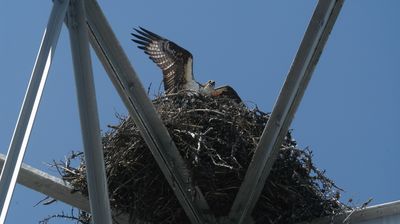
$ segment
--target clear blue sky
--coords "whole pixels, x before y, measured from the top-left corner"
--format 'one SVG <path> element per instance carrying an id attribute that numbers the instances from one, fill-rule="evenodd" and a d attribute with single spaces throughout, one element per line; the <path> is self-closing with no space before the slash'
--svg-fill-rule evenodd
<path id="1" fill-rule="evenodd" d="M 344 199 L 353 198 L 356 203 L 361 203 L 373 196 L 373 205 L 400 199 L 399 157 L 400 91 L 398 87 L 400 80 L 400 29 L 400 0 L 350 0 L 345 3 L 292 125 L 294 136 L 302 147 L 310 146 L 314 152 L 316 165 L 321 169 L 326 169 L 329 177 L 345 190 Z M 254 1 L 250 4 L 230 1 L 182 1 L 99 1 L 121 44 L 127 53 L 146 89 L 152 82 L 152 92 L 157 92 L 161 79 L 161 73 L 151 61 L 132 44 L 130 34 L 133 27 L 142 26 L 171 39 L 193 53 L 195 60 L 195 76 L 201 83 L 213 78 L 219 85 L 228 84 L 233 86 L 244 100 L 256 103 L 263 111 L 271 111 L 303 35 L 317 1 L 304 0 L 300 1 Z M 8 1 L 0 1 L 0 69 L 2 80 L 0 84 L 0 153 L 6 153 L 42 36 L 52 5 L 51 1 Z M 60 160 L 72 150 L 81 150 L 82 146 L 68 35 L 64 26 L 58 45 L 54 61 L 25 158 L 26 163 L 50 173 L 57 174 L 45 165 L 53 160 Z M 21 186 L 17 186 L 6 223 L 36 223 L 43 218 L 63 210 L 68 212 L 70 207 L 59 202 L 50 206 L 32 207 L 45 196 Z M 101 128 L 106 131 L 106 125 L 116 123 L 115 113 L 127 113 L 98 61 L 94 57 L 93 62 L 100 115 Z"/>

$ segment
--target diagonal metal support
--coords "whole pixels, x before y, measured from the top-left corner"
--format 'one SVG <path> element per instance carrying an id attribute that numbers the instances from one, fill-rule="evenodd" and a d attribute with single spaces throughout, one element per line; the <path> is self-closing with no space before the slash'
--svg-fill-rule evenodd
<path id="1" fill-rule="evenodd" d="M 72 186 L 61 179 L 44 172 L 26 164 L 22 163 L 21 168 L 17 180 L 18 183 L 26 187 L 60 201 L 87 212 L 90 212 L 90 207 L 88 199 L 80 192 L 74 190 Z M 113 215 L 113 219 L 116 223 L 121 224 L 129 224 L 129 215 L 114 210 Z M 0 153 L 0 168 L 4 163 L 5 159 L 4 155 Z"/>
<path id="2" fill-rule="evenodd" d="M 84 4 L 84 0 L 71 0 L 71 4 L 69 8 L 66 22 L 69 29 L 74 68 L 80 118 L 84 148 L 85 160 L 87 170 L 86 174 L 89 194 L 90 208 L 94 224 L 112 224 L 111 211 L 109 202 L 107 182 L 103 153 L 103 149 L 101 141 L 100 130 L 97 107 L 91 60 L 90 56 L 89 43 Z"/>
<path id="3" fill-rule="evenodd" d="M 229 215 L 229 218 L 232 223 L 245 223 L 249 218 L 254 207 L 257 202 L 273 164 L 278 154 L 281 143 L 286 134 L 300 102 L 327 40 L 342 6 L 344 0 L 319 0 L 316 8 L 310 22 L 283 87 L 277 100 L 270 118 L 265 128 L 252 160 L 247 171 L 244 181 L 241 186 L 236 197 Z"/>
<path id="4" fill-rule="evenodd" d="M 49 19 L 42 41 L 38 55 L 35 63 L 27 90 L 18 119 L 9 148 L 5 163 L 2 170 L 0 178 L 0 208 L 1 212 L 0 217 L 0 223 L 4 223 L 15 186 L 17 178 L 22 162 L 33 126 L 43 91 L 57 43 L 58 39 L 69 2 L 69 0 L 58 0 L 60 1 L 55 1 Z"/>
<path id="5" fill-rule="evenodd" d="M 198 188 L 192 186 L 191 176 L 184 161 L 171 138 L 168 132 L 147 95 L 128 59 L 115 36 L 100 8 L 98 4 L 95 0 L 86 0 L 86 9 L 91 43 L 119 94 L 152 153 L 167 180 L 174 191 L 181 205 L 192 223 L 198 223 L 215 222 L 215 218 L 211 215 L 208 205 L 201 192 Z"/>
<path id="6" fill-rule="evenodd" d="M 17 179 L 18 183 L 26 187 L 46 195 L 57 200 L 59 200 L 72 206 L 88 212 L 90 212 L 90 207 L 87 198 L 80 192 L 73 190 L 72 186 L 66 183 L 58 177 L 53 176 L 26 164 L 22 163 L 20 172 Z M 0 167 L 4 164 L 5 156 L 0 153 Z"/>

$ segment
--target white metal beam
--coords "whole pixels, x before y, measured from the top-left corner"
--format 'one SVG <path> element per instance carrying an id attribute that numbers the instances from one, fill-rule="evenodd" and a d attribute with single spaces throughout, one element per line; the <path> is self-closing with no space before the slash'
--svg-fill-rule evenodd
<path id="1" fill-rule="evenodd" d="M 282 141 L 286 134 L 300 102 L 327 40 L 330 33 L 342 6 L 344 0 L 319 0 L 294 61 L 290 69 L 286 80 L 265 128 L 252 160 L 250 164 L 243 182 L 236 197 L 229 215 L 229 218 L 232 223 L 243 223 L 248 220 L 254 207 L 257 202 L 273 164 L 278 154 Z"/>
<path id="2" fill-rule="evenodd" d="M 86 176 L 88 187 L 90 207 L 93 223 L 98 224 L 111 224 L 112 220 L 108 192 L 107 180 L 106 176 L 103 152 L 103 148 L 101 140 L 96 98 L 90 54 L 88 32 L 87 28 L 84 4 L 84 0 L 72 0 L 67 15 L 67 24 L 69 29 L 74 68 L 80 118 L 84 148 L 85 161 L 86 167 Z"/>
<path id="3" fill-rule="evenodd" d="M 98 4 L 95 0 L 88 0 L 86 3 L 87 16 L 91 39 L 91 43 L 119 94 L 152 153 L 159 166 L 192 223 L 205 223 L 206 220 L 213 222 L 214 218 L 210 213 L 208 205 L 201 192 L 196 188 L 192 186 L 191 176 L 184 161 L 171 138 L 167 130 L 156 111 L 152 103 L 149 99 L 136 73 L 130 63 L 102 12 Z"/>
<path id="4" fill-rule="evenodd" d="M 85 211 L 90 212 L 89 204 L 87 199 L 79 192 L 72 193 L 74 189 L 68 184 L 59 178 L 55 177 L 23 163 L 19 174 L 17 179 L 18 183 L 24 185 L 24 186 L 49 196 L 57 200 L 59 200 Z M 0 167 L 4 164 L 5 156 L 2 154 L 0 154 Z"/>
<path id="5" fill-rule="evenodd" d="M 59 178 L 51 175 L 28 165 L 22 163 L 21 169 L 18 176 L 17 181 L 20 184 L 26 187 L 60 201 L 87 212 L 90 212 L 90 207 L 88 199 L 81 192 L 74 190 L 72 186 L 66 182 Z M 113 214 L 113 219 L 117 221 L 117 223 L 122 224 L 128 224 L 129 220 L 129 216 L 126 214 L 122 214 L 116 211 Z M 2 167 L 4 163 L 5 159 L 5 155 L 0 153 L 0 167 Z"/>
<path id="6" fill-rule="evenodd" d="M 383 221 L 385 217 L 400 216 L 400 201 L 394 201 L 392 202 L 386 203 L 367 207 L 362 209 L 357 209 L 353 211 L 346 212 L 346 213 L 329 217 L 325 217 L 316 219 L 308 222 L 303 222 L 300 224 L 323 224 L 330 223 L 328 224 L 358 223 L 363 223 L 372 220 L 377 220 L 373 223 L 387 223 Z M 397 217 L 395 222 L 386 222 L 389 223 L 399 223 L 400 218 Z"/>
<path id="7" fill-rule="evenodd" d="M 62 25 L 67 9 L 70 0 L 60 0 L 58 1 L 54 1 L 54 3 L 46 29 L 44 33 L 42 41 L 36 61 L 32 72 L 31 77 L 18 119 L 7 154 L 6 160 L 0 176 L 0 208 L 1 212 L 0 217 L 0 223 L 4 223 L 15 186 L 17 178 L 22 162 L 33 126 L 47 77 L 55 50 Z"/>

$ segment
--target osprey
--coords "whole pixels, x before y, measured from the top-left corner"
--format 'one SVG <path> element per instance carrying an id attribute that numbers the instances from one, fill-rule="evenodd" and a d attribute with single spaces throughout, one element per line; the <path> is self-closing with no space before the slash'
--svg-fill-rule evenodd
<path id="1" fill-rule="evenodd" d="M 136 38 L 131 40 L 139 44 L 138 48 L 144 50 L 145 53 L 148 54 L 150 59 L 160 67 L 163 73 L 163 80 L 165 92 L 168 96 L 168 94 L 176 93 L 183 90 L 189 90 L 201 94 L 211 96 L 225 96 L 231 98 L 237 102 L 241 102 L 241 99 L 233 88 L 229 86 L 224 86 L 215 88 L 215 81 L 210 80 L 204 84 L 201 84 L 194 79 L 193 70 L 193 58 L 190 52 L 171 41 L 141 27 L 138 29 L 134 29 L 138 34 L 130 33 Z"/>

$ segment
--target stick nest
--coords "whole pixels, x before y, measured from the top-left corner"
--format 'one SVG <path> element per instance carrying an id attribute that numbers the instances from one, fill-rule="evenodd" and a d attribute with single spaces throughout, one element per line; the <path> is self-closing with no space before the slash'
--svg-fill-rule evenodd
<path id="1" fill-rule="evenodd" d="M 192 185 L 201 190 L 211 209 L 217 218 L 227 216 L 241 184 L 263 130 L 269 118 L 269 113 L 265 113 L 256 108 L 250 109 L 243 104 L 239 104 L 227 98 L 215 98 L 181 93 L 164 97 L 158 97 L 153 102 L 178 149 L 185 161 L 192 176 Z M 190 223 L 139 131 L 130 117 L 119 117 L 120 123 L 115 126 L 109 126 L 110 130 L 103 136 L 104 154 L 111 204 L 114 210 L 130 214 L 134 219 L 152 223 Z M 311 150 L 298 148 L 289 131 L 280 148 L 279 154 L 252 214 L 255 223 L 294 223 L 339 213 L 349 208 L 339 201 L 340 189 L 313 165 Z M 70 161 L 63 164 L 62 175 L 75 189 L 87 195 L 84 159 L 82 153 L 78 156 L 73 154 L 71 160 L 81 159 L 79 167 L 72 167 Z"/>

